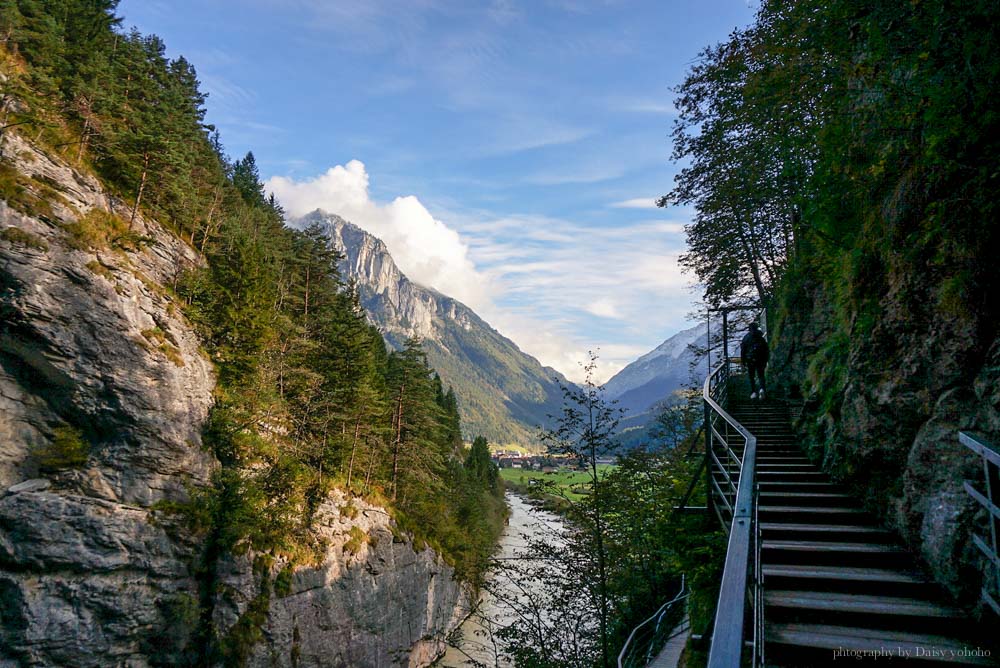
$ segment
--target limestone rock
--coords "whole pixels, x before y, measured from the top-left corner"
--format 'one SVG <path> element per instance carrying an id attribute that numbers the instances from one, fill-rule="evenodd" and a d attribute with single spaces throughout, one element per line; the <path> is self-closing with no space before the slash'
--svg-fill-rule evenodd
<path id="1" fill-rule="evenodd" d="M 46 200 L 52 212 L 28 215 L 0 201 L 0 231 L 13 228 L 19 232 L 0 236 L 0 498 L 0 666 L 146 667 L 190 664 L 199 658 L 204 592 L 204 536 L 195 536 L 174 517 L 156 509 L 159 502 L 185 502 L 191 489 L 208 485 L 217 461 L 201 447 L 201 430 L 212 403 L 215 376 L 195 334 L 168 288 L 183 270 L 202 261 L 186 244 L 154 222 L 138 218 L 133 230 L 148 242 L 130 250 L 73 243 L 70 227 L 92 210 L 126 213 L 128 208 L 103 191 L 97 181 L 48 156 L 14 133 L 6 132 L 4 150 L 21 174 L 57 193 Z M 274 594 L 266 610 L 263 641 L 247 650 L 254 666 L 425 666 L 442 652 L 444 636 L 456 625 L 465 596 L 450 567 L 432 550 L 414 551 L 410 543 L 395 541 L 385 510 L 356 501 L 358 513 L 340 514 L 346 499 L 340 495 L 322 506 L 319 535 L 330 546 L 320 566 L 295 571 L 289 590 Z M 248 557 L 226 556 L 215 563 L 220 591 L 211 610 L 214 629 L 224 636 L 268 587 Z M 82 448 L 69 465 L 55 465 L 45 457 L 61 441 Z M 355 527 L 372 541 L 344 549 Z"/>
<path id="2" fill-rule="evenodd" d="M 842 357 L 823 353 L 837 335 L 830 298 L 817 284 L 803 286 L 800 295 L 792 296 L 773 347 L 772 370 L 778 383 L 792 396 L 800 391 L 806 402 L 797 426 L 815 459 L 858 494 L 920 555 L 935 578 L 963 602 L 972 603 L 978 599 L 983 570 L 980 555 L 971 546 L 971 532 L 981 530 L 976 508 L 963 488 L 964 481 L 981 477 L 981 465 L 958 441 L 959 430 L 974 430 L 995 443 L 1000 442 L 1000 339 L 995 339 L 995 323 L 983 322 L 976 312 L 943 313 L 935 308 L 937 287 L 926 277 L 889 268 L 878 312 L 863 336 L 854 322 L 843 345 L 847 353 Z"/>

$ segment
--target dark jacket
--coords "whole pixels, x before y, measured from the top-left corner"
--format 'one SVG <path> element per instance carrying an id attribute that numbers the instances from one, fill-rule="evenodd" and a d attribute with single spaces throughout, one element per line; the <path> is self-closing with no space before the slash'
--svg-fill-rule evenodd
<path id="1" fill-rule="evenodd" d="M 743 338 L 740 347 L 740 354 L 742 359 L 745 364 L 766 364 L 769 359 L 769 347 L 763 334 L 758 330 L 748 332 Z"/>

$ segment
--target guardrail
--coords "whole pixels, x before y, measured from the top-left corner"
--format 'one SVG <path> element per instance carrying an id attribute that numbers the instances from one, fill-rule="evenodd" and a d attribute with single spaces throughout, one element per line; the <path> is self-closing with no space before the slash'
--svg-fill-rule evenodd
<path id="1" fill-rule="evenodd" d="M 755 478 L 756 438 L 725 410 L 731 373 L 731 360 L 725 360 L 707 376 L 703 388 L 705 415 L 706 463 L 709 507 L 713 509 L 729 536 L 728 544 L 708 660 L 708 668 L 736 668 L 743 663 L 746 617 L 751 619 L 751 665 L 763 665 L 763 643 L 762 593 L 760 586 L 759 532 L 756 514 L 757 491 Z"/>
<path id="2" fill-rule="evenodd" d="M 986 537 L 972 535 L 974 543 L 987 559 L 988 563 L 986 576 L 991 565 L 993 570 L 993 591 L 990 590 L 989 577 L 984 577 L 984 585 L 981 593 L 983 600 L 1000 616 L 1000 557 L 997 550 L 1000 545 L 1000 449 L 966 432 L 959 432 L 959 441 L 982 458 L 984 478 L 984 491 L 978 490 L 971 481 L 964 481 L 965 491 L 987 511 L 987 522 L 988 528 Z"/>
<path id="3" fill-rule="evenodd" d="M 664 604 L 651 616 L 633 629 L 617 658 L 617 668 L 645 668 L 659 653 L 675 627 L 683 617 L 683 603 L 689 595 L 685 582 L 685 578 L 682 574 L 680 590 L 674 598 Z"/>

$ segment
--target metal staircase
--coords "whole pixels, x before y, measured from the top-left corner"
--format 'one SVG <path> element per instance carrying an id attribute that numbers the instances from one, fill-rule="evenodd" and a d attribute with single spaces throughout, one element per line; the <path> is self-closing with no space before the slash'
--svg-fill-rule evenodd
<path id="1" fill-rule="evenodd" d="M 996 665 L 992 660 L 977 653 L 977 634 L 967 614 L 947 603 L 944 592 L 924 576 L 910 554 L 851 496 L 804 456 L 791 430 L 787 405 L 780 402 L 733 400 L 730 414 L 757 438 L 757 484 L 764 629 L 768 665 L 815 665 L 833 660 L 835 654 L 844 662 L 854 657 L 976 665 Z"/>
<path id="2" fill-rule="evenodd" d="M 987 630 L 975 626 L 969 615 L 948 603 L 944 592 L 924 575 L 911 555 L 857 501 L 805 457 L 790 427 L 789 404 L 770 400 L 749 400 L 742 380 L 730 376 L 738 368 L 724 361 L 706 381 L 704 390 L 707 432 L 706 462 L 709 504 L 729 533 L 730 539 L 709 657 L 709 668 L 734 668 L 741 665 L 810 666 L 873 661 L 922 665 L 997 665 L 995 657 L 983 654 Z"/>

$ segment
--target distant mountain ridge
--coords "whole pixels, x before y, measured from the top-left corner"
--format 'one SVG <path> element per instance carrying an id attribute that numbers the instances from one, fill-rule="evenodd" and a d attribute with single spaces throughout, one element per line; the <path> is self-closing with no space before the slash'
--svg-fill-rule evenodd
<path id="1" fill-rule="evenodd" d="M 301 229 L 315 222 L 323 225 L 336 247 L 344 253 L 340 268 L 344 278 L 356 280 L 362 305 L 389 345 L 399 349 L 408 337 L 420 336 L 432 367 L 437 371 L 445 385 L 454 387 L 458 397 L 464 435 L 468 438 L 480 435 L 497 444 L 515 443 L 529 446 L 537 443 L 538 426 L 548 422 L 548 415 L 557 413 L 563 403 L 559 383 L 569 383 L 557 370 L 544 366 L 494 329 L 467 306 L 456 300 L 412 281 L 399 270 L 385 244 L 378 238 L 337 215 L 317 210 L 289 223 Z"/>
<path id="2" fill-rule="evenodd" d="M 672 393 L 704 377 L 706 365 L 704 360 L 698 360 L 694 346 L 705 341 L 706 325 L 700 324 L 673 335 L 651 351 L 640 357 L 622 369 L 604 385 L 607 398 L 619 401 L 619 407 L 626 409 L 628 423 L 651 421 L 652 414 L 645 421 L 641 416 L 649 412 L 659 403 L 669 398 Z"/>

